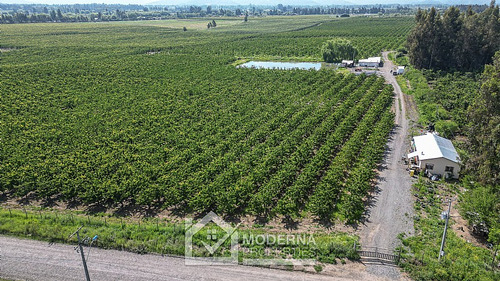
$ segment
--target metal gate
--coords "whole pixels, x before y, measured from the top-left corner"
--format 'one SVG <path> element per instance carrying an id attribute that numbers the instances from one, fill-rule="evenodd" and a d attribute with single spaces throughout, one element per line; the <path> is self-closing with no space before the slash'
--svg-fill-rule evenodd
<path id="1" fill-rule="evenodd" d="M 388 263 L 399 264 L 401 260 L 401 250 L 399 250 L 397 254 L 391 253 L 392 251 L 388 249 L 384 249 L 375 247 L 356 247 L 357 252 L 361 258 L 361 260 L 379 262 L 384 263 Z"/>

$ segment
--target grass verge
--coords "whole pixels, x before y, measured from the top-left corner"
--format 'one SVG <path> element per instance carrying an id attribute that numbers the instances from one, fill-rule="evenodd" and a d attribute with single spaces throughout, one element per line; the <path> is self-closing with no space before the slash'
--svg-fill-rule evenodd
<path id="1" fill-rule="evenodd" d="M 452 230 L 448 229 L 444 250 L 445 254 L 438 262 L 438 256 L 445 223 L 440 217 L 441 212 L 445 210 L 445 196 L 456 193 L 455 186 L 451 184 L 431 182 L 421 177 L 414 187 L 414 194 L 417 198 L 415 205 L 416 216 L 414 222 L 416 236 L 401 238 L 404 246 L 403 257 L 404 261 L 401 265 L 405 271 L 409 272 L 412 278 L 418 280 L 500 280 L 500 272 L 492 266 L 493 251 L 472 245 L 456 235 Z M 452 216 L 449 224 L 454 224 Z"/>

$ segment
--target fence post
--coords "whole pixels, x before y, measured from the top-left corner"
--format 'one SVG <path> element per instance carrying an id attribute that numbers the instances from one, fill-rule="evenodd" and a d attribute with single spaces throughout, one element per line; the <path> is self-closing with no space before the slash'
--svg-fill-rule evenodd
<path id="1" fill-rule="evenodd" d="M 26 209 L 23 207 L 23 210 L 25 214 L 25 218 L 27 219 L 28 217 Z"/>
<path id="2" fill-rule="evenodd" d="M 12 217 L 11 209 L 9 207 L 9 216 Z"/>
<path id="3" fill-rule="evenodd" d="M 401 257 L 402 247 L 400 247 L 399 250 L 397 261 L 398 265 L 400 263 Z"/>

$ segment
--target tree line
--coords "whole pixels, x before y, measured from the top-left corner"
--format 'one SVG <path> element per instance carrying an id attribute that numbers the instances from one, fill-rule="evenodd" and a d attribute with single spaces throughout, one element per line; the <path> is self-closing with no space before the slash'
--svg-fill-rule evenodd
<path id="1" fill-rule="evenodd" d="M 416 16 L 416 26 L 410 34 L 407 42 L 411 64 L 419 69 L 427 69 L 453 71 L 451 70 L 468 71 L 482 69 L 484 65 L 492 62 L 492 58 L 496 51 L 500 49 L 500 27 L 499 8 L 493 0 L 489 7 L 482 12 L 476 14 L 471 7 L 466 12 L 462 12 L 456 7 L 449 7 L 442 15 L 434 7 L 429 10 L 418 10 Z"/>
<path id="2" fill-rule="evenodd" d="M 63 13 L 60 8 L 56 10 L 51 10 L 47 13 L 32 13 L 18 12 L 11 14 L 2 14 L 0 17 L 0 24 L 27 23 L 61 22 L 79 22 L 102 21 L 124 21 L 145 20 L 149 20 L 175 18 L 175 14 L 173 15 L 166 11 L 157 12 L 141 11 L 126 11 L 117 9 L 116 11 L 109 11 L 90 13 Z"/>
<path id="3" fill-rule="evenodd" d="M 491 233 L 500 234 L 500 123 L 500 51 L 497 51 L 492 65 L 486 65 L 482 77 L 482 83 L 481 88 L 473 103 L 469 108 L 467 116 L 470 121 L 467 134 L 468 142 L 466 158 L 464 162 L 468 178 L 464 183 L 467 191 L 463 196 L 461 207 L 465 216 L 473 225 L 482 226 L 490 239 L 494 238 Z M 499 238 L 496 243 L 500 242 Z"/>
<path id="4" fill-rule="evenodd" d="M 462 13 L 458 7 L 450 7 L 442 15 L 434 8 L 427 11 L 419 10 L 416 15 L 416 26 L 410 34 L 407 41 L 410 61 L 416 68 L 423 69 L 434 83 L 433 92 L 429 91 L 424 94 L 426 100 L 434 102 L 430 105 L 442 104 L 445 108 L 462 114 L 463 116 L 453 116 L 453 120 L 463 126 L 463 132 L 467 138 L 461 155 L 464 167 L 462 171 L 463 179 L 461 183 L 466 191 L 461 196 L 460 210 L 462 214 L 474 228 L 476 233 L 488 236 L 490 243 L 498 243 L 495 237 L 500 230 L 500 162 L 500 24 L 499 7 L 492 1 L 489 7 L 480 12 L 474 12 L 471 7 Z M 470 97 L 452 86 L 459 79 L 464 80 L 468 75 L 480 83 L 480 90 L 474 90 L 472 85 Z M 445 87 L 439 87 L 440 81 L 450 80 Z M 474 82 L 467 82 L 461 86 L 467 87 Z M 419 109 L 425 111 L 425 107 L 419 104 Z M 449 72 L 445 76 L 442 71 Z M 474 73 L 464 73 L 471 70 Z M 481 78 L 476 78 L 482 72 Z"/>
<path id="5" fill-rule="evenodd" d="M 347 16 L 351 14 L 384 14 L 397 13 L 406 14 L 415 12 L 415 7 L 403 6 L 380 5 L 366 6 L 353 5 L 349 6 L 320 6 L 308 7 L 286 6 L 280 4 L 276 6 L 220 6 L 216 8 L 209 6 L 164 6 L 108 4 L 83 4 L 61 5 L 23 4 L 0 4 L 0 23 L 28 23 L 51 22 L 77 22 L 100 21 L 117 21 L 150 20 L 173 18 L 186 18 L 220 16 L 238 16 L 245 17 L 248 21 L 248 16 L 283 15 L 314 15 L 327 14 Z"/>

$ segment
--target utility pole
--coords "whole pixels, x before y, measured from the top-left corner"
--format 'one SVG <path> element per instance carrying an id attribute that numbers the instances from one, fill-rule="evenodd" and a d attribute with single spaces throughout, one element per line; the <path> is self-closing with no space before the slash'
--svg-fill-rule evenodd
<path id="1" fill-rule="evenodd" d="M 78 245 L 82 260 L 85 274 L 86 278 L 86 281 L 90 281 L 90 278 L 86 262 L 83 249 L 80 238 L 79 232 L 83 226 L 82 224 L 73 234 L 72 234 L 68 237 L 70 238 L 76 234 L 77 235 Z"/>
<path id="2" fill-rule="evenodd" d="M 448 211 L 446 214 L 444 211 L 441 215 L 441 217 L 446 219 L 445 224 L 445 226 L 442 238 L 441 245 L 438 258 L 438 261 L 440 261 L 441 257 L 444 256 L 444 251 L 443 251 L 445 243 L 446 236 L 448 225 L 448 220 L 449 222 L 451 207 L 452 201 L 453 200 L 449 199 L 449 204 Z"/>

